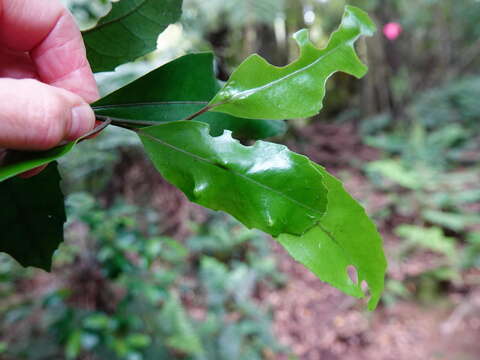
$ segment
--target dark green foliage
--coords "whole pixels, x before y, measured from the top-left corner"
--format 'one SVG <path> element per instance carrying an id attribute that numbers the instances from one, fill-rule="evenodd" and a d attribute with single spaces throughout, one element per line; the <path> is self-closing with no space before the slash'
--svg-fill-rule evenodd
<path id="1" fill-rule="evenodd" d="M 99 20 L 97 26 L 83 32 L 83 36 L 87 51 L 87 57 L 94 72 L 111 71 L 121 64 L 132 61 L 154 50 L 158 36 L 168 25 L 175 22 L 181 17 L 182 0 L 123 0 L 113 3 L 111 11 L 104 17 Z"/>
<path id="2" fill-rule="evenodd" d="M 157 221 L 148 222 L 148 236 L 139 232 L 137 220 L 152 218 L 148 212 L 119 203 L 108 210 L 101 209 L 89 195 L 76 193 L 67 200 L 71 230 L 67 232 L 69 240 L 59 251 L 55 261 L 57 269 L 54 273 L 61 279 L 54 288 L 33 302 L 28 302 L 28 296 L 3 308 L 0 324 L 0 332 L 9 329 L 21 334 L 21 338 L 14 337 L 8 344 L 6 356 L 43 360 L 57 358 L 75 359 L 81 356 L 93 355 L 114 360 L 140 359 L 149 360 L 185 359 L 200 360 L 261 359 L 265 351 L 278 356 L 282 351 L 272 336 L 269 315 L 258 307 L 253 297 L 255 289 L 260 285 L 273 287 L 282 280 L 266 240 L 260 233 L 247 230 L 224 216 L 214 216 L 208 226 L 197 229 L 197 235 L 187 240 L 185 244 L 157 234 Z M 10 269 L 0 266 L 0 276 L 16 273 L 18 278 L 29 279 L 25 271 L 10 264 Z M 31 320 L 32 327 L 26 332 L 11 319 Z M 84 308 L 82 300 L 88 288 L 94 308 Z M 88 227 L 88 238 L 79 238 L 78 227 Z M 85 284 L 80 280 L 84 273 L 97 282 Z M 189 314 L 195 309 L 202 311 L 202 319 Z M 235 314 L 241 318 L 233 324 L 229 318 Z"/>
<path id="3" fill-rule="evenodd" d="M 8 253 L 24 266 L 34 266 L 50 271 L 52 254 L 63 240 L 63 226 L 66 220 L 64 205 L 64 198 L 59 185 L 61 179 L 57 169 L 56 163 L 52 163 L 39 175 L 28 179 L 14 178 L 0 183 L 0 202 L 2 206 L 0 210 L 0 226 L 2 230 L 0 237 L 0 251 Z M 15 240 L 22 239 L 22 241 Z"/>
<path id="4" fill-rule="evenodd" d="M 127 124 L 137 126 L 182 120 L 204 108 L 220 89 L 220 85 L 214 74 L 214 56 L 210 53 L 198 53 L 184 56 L 158 68 L 96 102 L 93 106 L 96 114 L 131 121 Z M 236 137 L 251 139 L 261 139 L 283 134 L 286 129 L 285 122 L 243 119 L 226 114 L 206 112 L 195 119 L 209 124 L 211 134 L 215 136 L 221 135 L 224 130 L 231 130 Z"/>

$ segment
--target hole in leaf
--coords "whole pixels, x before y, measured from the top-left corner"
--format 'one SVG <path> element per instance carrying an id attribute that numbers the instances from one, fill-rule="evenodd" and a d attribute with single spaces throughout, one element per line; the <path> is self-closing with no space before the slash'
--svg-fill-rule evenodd
<path id="1" fill-rule="evenodd" d="M 366 280 L 363 280 L 360 285 L 361 287 L 362 292 L 366 295 L 365 296 L 364 300 L 366 304 L 369 304 L 372 297 L 368 283 L 367 284 Z"/>
<path id="2" fill-rule="evenodd" d="M 354 284 L 357 285 L 358 283 L 358 276 L 357 269 L 352 265 L 350 265 L 347 267 L 347 271 L 348 275 Z"/>
<path id="3" fill-rule="evenodd" d="M 368 297 L 370 297 L 371 296 L 369 286 L 367 282 L 365 281 L 367 280 L 363 280 L 361 283 L 361 288 L 364 294 Z"/>

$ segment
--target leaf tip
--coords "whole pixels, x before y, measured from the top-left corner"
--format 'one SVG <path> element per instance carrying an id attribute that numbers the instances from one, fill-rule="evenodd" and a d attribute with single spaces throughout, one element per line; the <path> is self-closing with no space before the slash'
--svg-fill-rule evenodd
<path id="1" fill-rule="evenodd" d="M 359 28 L 362 34 L 366 36 L 372 36 L 377 30 L 376 24 L 373 21 L 369 16 L 367 12 L 357 7 L 350 5 L 346 5 L 345 10 L 344 17 L 342 23 L 349 23 Z"/>

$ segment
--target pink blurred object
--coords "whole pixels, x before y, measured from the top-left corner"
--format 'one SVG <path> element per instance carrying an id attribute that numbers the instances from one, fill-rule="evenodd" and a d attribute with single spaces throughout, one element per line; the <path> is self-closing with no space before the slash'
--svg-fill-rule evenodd
<path id="1" fill-rule="evenodd" d="M 399 23 L 395 22 L 390 22 L 383 26 L 383 33 L 385 37 L 392 41 L 396 40 L 401 34 L 403 32 L 403 28 Z"/>

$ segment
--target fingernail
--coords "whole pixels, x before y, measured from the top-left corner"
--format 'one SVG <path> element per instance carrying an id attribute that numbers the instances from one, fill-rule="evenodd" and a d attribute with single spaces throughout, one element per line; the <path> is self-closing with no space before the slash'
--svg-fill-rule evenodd
<path id="1" fill-rule="evenodd" d="M 83 104 L 85 105 L 80 105 L 73 108 L 72 111 L 71 123 L 69 131 L 67 137 L 70 140 L 74 140 L 80 137 L 85 134 L 93 128 L 95 121 L 95 116 L 92 109 L 89 105 Z"/>

